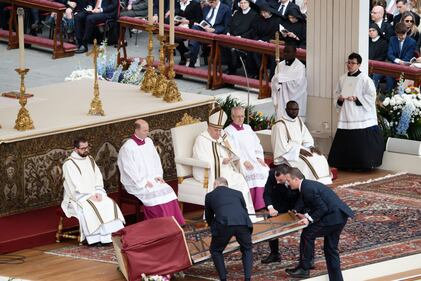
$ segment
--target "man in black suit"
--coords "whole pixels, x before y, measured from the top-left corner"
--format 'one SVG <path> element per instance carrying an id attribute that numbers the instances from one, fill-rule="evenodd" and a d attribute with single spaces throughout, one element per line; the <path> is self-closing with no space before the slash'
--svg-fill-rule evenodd
<path id="1" fill-rule="evenodd" d="M 243 196 L 241 192 L 232 189 L 228 187 L 228 183 L 226 179 L 221 177 L 216 179 L 214 183 L 215 189 L 206 195 L 205 200 L 205 218 L 211 229 L 212 239 L 210 246 L 210 252 L 221 281 L 227 280 L 227 273 L 224 262 L 223 251 L 233 235 L 234 236 L 239 244 L 242 257 L 245 279 L 250 281 L 253 263 L 252 250 L 252 244 L 251 235 L 253 226 L 248 214 Z"/>
<path id="2" fill-rule="evenodd" d="M 370 15 L 371 15 L 371 22 L 376 24 L 379 28 L 381 32 L 378 34 L 387 40 L 388 41 L 389 41 L 391 37 L 395 35 L 394 29 L 393 28 L 390 24 L 390 23 L 385 21 L 384 19 L 384 15 L 385 11 L 383 7 L 377 5 L 372 8 Z"/>
<path id="3" fill-rule="evenodd" d="M 343 281 L 340 265 L 340 260 L 338 246 L 340 235 L 346 223 L 348 218 L 354 216 L 353 212 L 336 194 L 332 189 L 319 182 L 309 180 L 305 180 L 301 172 L 296 168 L 290 168 L 286 177 L 289 185 L 291 189 L 300 191 L 302 201 L 304 206 L 309 211 L 304 214 L 297 214 L 307 226 L 302 232 L 300 242 L 300 261 L 298 266 L 290 269 L 286 269 L 286 273 L 292 277 L 301 278 L 308 278 L 314 250 L 315 239 L 318 237 L 324 237 L 324 252 L 330 281 Z"/>
<path id="4" fill-rule="evenodd" d="M 265 187 L 263 197 L 270 216 L 276 216 L 280 213 L 284 213 L 290 210 L 294 209 L 296 203 L 299 196 L 298 190 L 292 190 L 286 186 L 286 175 L 290 166 L 283 164 L 277 166 L 269 171 L 269 175 Z M 278 238 L 269 241 L 270 250 L 270 254 L 261 261 L 264 264 L 275 262 L 281 262 L 281 258 L 279 252 L 279 242 Z"/>
<path id="5" fill-rule="evenodd" d="M 74 53 L 84 53 L 88 51 L 88 44 L 92 39 L 95 28 L 97 24 L 102 23 L 110 19 L 116 19 L 118 10 L 119 0 L 98 0 L 94 1 L 88 0 L 89 5 L 84 9 L 75 15 L 75 33 L 77 41 L 78 48 Z"/>

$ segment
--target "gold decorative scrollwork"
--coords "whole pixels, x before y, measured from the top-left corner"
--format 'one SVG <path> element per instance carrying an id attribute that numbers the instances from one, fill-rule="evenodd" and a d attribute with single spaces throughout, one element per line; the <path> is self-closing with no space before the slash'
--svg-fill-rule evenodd
<path id="1" fill-rule="evenodd" d="M 188 125 L 201 122 L 201 120 L 197 118 L 195 118 L 191 116 L 187 113 L 184 113 L 183 117 L 182 117 L 180 122 L 176 123 L 176 127 L 187 125 Z"/>

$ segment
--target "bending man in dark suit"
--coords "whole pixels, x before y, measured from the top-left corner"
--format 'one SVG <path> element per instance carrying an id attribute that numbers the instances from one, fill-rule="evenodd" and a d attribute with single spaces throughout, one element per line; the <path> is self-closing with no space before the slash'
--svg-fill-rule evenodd
<path id="1" fill-rule="evenodd" d="M 270 216 L 276 216 L 280 213 L 284 213 L 288 211 L 294 209 L 296 203 L 299 196 L 298 190 L 292 190 L 286 186 L 286 175 L 289 169 L 289 166 L 282 164 L 277 166 L 269 171 L 269 175 L 265 187 L 263 197 L 265 204 Z M 269 241 L 270 250 L 270 254 L 261 261 L 262 263 L 266 264 L 274 262 L 281 262 L 281 258 L 279 252 L 279 242 L 278 238 Z"/>
<path id="2" fill-rule="evenodd" d="M 304 214 L 297 214 L 307 226 L 302 232 L 300 242 L 300 263 L 296 268 L 286 269 L 286 273 L 292 277 L 303 278 L 309 277 L 309 272 L 311 261 L 313 256 L 315 241 L 316 237 L 324 237 L 324 252 L 330 281 L 342 281 L 343 279 L 340 264 L 340 260 L 338 246 L 340 235 L 347 221 L 348 217 L 354 217 L 353 212 L 336 194 L 332 189 L 319 182 L 303 179 L 302 173 L 296 168 L 290 168 L 287 175 L 287 181 L 291 189 L 300 191 L 304 207 L 309 211 Z"/>
<path id="3" fill-rule="evenodd" d="M 215 266 L 219 274 L 220 280 L 226 280 L 227 273 L 224 262 L 223 251 L 233 235 L 239 244 L 242 256 L 245 280 L 250 280 L 253 263 L 252 252 L 252 244 L 251 235 L 253 226 L 248 214 L 242 193 L 236 190 L 229 188 L 227 180 L 223 177 L 215 179 L 214 183 L 215 189 L 206 195 L 205 200 L 205 214 L 206 220 L 211 229 L 212 237 L 210 248 L 210 252 Z"/>

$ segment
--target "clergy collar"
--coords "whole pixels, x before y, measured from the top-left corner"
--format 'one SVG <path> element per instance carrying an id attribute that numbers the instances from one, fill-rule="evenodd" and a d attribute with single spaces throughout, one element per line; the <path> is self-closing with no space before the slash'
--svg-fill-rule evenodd
<path id="1" fill-rule="evenodd" d="M 298 116 L 295 118 L 294 119 L 290 117 L 285 113 L 282 118 L 283 119 L 286 121 L 292 122 L 296 122 L 294 121 L 298 120 Z"/>
<path id="2" fill-rule="evenodd" d="M 87 158 L 89 156 L 84 157 L 80 156 L 76 151 L 73 151 L 70 156 L 75 159 L 79 160 L 83 160 Z"/>
<path id="3" fill-rule="evenodd" d="M 373 42 L 375 42 L 379 40 L 380 39 L 380 35 L 379 35 L 373 39 L 370 40 Z"/>
<path id="4" fill-rule="evenodd" d="M 231 124 L 237 131 L 244 130 L 244 127 L 242 123 L 242 125 L 238 125 L 233 122 Z"/>
<path id="5" fill-rule="evenodd" d="M 350 73 L 348 72 L 347 76 L 351 76 L 354 77 L 358 76 L 361 72 L 359 69 L 355 72 L 354 73 Z"/>
<path id="6" fill-rule="evenodd" d="M 131 136 L 131 138 L 138 146 L 143 145 L 145 144 L 145 140 L 143 140 L 139 138 L 134 134 Z"/>
<path id="7" fill-rule="evenodd" d="M 285 58 L 285 64 L 288 66 L 290 66 L 294 63 L 295 59 L 296 58 L 294 58 L 290 60 L 286 60 Z"/>
<path id="8" fill-rule="evenodd" d="M 243 14 L 247 14 L 251 9 L 250 7 L 245 10 L 242 10 L 242 12 Z"/>

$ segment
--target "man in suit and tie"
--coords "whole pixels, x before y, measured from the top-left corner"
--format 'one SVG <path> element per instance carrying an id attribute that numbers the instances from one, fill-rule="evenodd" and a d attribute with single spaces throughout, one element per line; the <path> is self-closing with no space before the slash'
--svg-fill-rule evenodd
<path id="1" fill-rule="evenodd" d="M 202 27 L 199 25 L 193 25 L 192 29 L 199 30 L 211 33 L 220 34 L 227 34 L 231 20 L 231 8 L 225 4 L 220 2 L 220 0 L 208 0 L 208 6 L 203 7 L 203 12 L 204 20 L 210 25 Z M 194 67 L 197 60 L 200 49 L 200 42 L 194 40 L 190 40 L 189 44 L 190 52 L 188 55 L 190 59 L 189 67 Z"/>
<path id="2" fill-rule="evenodd" d="M 289 0 L 278 0 L 280 1 L 274 0 L 269 0 L 268 3 L 270 7 L 277 11 L 275 14 L 280 17 L 281 17 L 282 21 L 287 21 L 288 19 L 287 14 L 288 16 L 288 11 L 295 8 L 296 9 L 300 10 L 299 6 L 297 5 L 293 2 Z"/>
<path id="3" fill-rule="evenodd" d="M 318 237 L 324 237 L 324 252 L 330 281 L 343 281 L 340 265 L 340 260 L 338 246 L 340 235 L 347 222 L 348 218 L 354 216 L 353 212 L 336 194 L 332 189 L 319 182 L 310 180 L 305 180 L 299 169 L 295 168 L 290 168 L 286 177 L 290 188 L 294 190 L 299 190 L 304 207 L 308 211 L 304 214 L 298 213 L 298 216 L 307 227 L 302 232 L 300 240 L 300 261 L 298 266 L 290 269 L 286 269 L 286 273 L 292 277 L 301 278 L 308 278 L 314 251 L 315 239 Z"/>
<path id="4" fill-rule="evenodd" d="M 390 39 L 389 44 L 387 56 L 389 61 L 398 64 L 402 65 L 409 64 L 409 61 L 414 57 L 416 48 L 416 41 L 412 38 L 407 35 L 407 28 L 404 22 L 400 22 L 396 24 L 395 29 L 396 36 L 392 36 Z M 396 82 L 394 77 L 387 76 L 386 79 L 388 92 L 391 92 L 394 87 Z"/>
<path id="5" fill-rule="evenodd" d="M 246 281 L 250 280 L 253 264 L 251 235 L 253 226 L 248 214 L 242 193 L 228 187 L 228 182 L 224 177 L 216 178 L 214 184 L 215 189 L 206 195 L 205 200 L 205 217 L 207 222 L 211 229 L 212 239 L 210 246 L 210 251 L 214 264 L 219 275 L 220 280 L 224 281 L 227 280 L 227 273 L 224 262 L 223 251 L 230 240 L 234 235 L 239 244 L 242 255 L 243 268 Z"/>
<path id="6" fill-rule="evenodd" d="M 88 51 L 88 44 L 92 39 L 95 28 L 98 23 L 102 23 L 110 19 L 116 19 L 118 10 L 119 0 L 97 0 L 95 1 L 87 1 L 91 3 L 83 10 L 79 12 L 75 15 L 75 33 L 77 41 L 78 48 L 74 53 L 84 53 Z"/>

